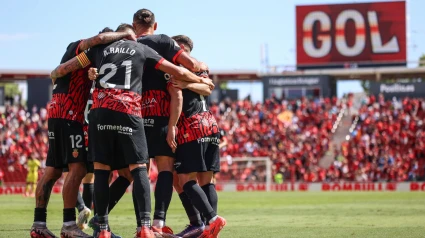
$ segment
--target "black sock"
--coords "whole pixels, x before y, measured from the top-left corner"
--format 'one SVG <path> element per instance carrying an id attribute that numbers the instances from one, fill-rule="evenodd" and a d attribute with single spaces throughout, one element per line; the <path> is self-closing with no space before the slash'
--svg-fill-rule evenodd
<path id="1" fill-rule="evenodd" d="M 122 197 L 125 194 L 126 190 L 130 184 L 130 181 L 124 177 L 120 176 L 111 184 L 109 192 L 109 199 L 108 214 L 111 211 Z"/>
<path id="2" fill-rule="evenodd" d="M 84 183 L 83 186 L 83 198 L 85 206 L 86 206 L 90 209 L 92 208 L 93 198 L 94 188 L 94 184 L 90 183 Z"/>
<path id="3" fill-rule="evenodd" d="M 181 192 L 183 193 L 179 194 L 180 199 L 188 217 L 191 225 L 197 226 L 201 226 L 202 224 L 202 223 L 199 211 L 193 206 L 189 198 L 185 192 Z"/>
<path id="4" fill-rule="evenodd" d="M 207 197 L 210 204 L 215 212 L 218 213 L 218 197 L 216 189 L 214 184 L 210 183 L 211 184 L 207 184 L 201 187 L 202 189 L 205 193 Z"/>
<path id="5" fill-rule="evenodd" d="M 95 169 L 94 173 L 95 175 L 95 179 L 94 186 L 96 209 L 99 219 L 99 223 L 108 214 L 109 192 L 109 177 L 110 171 L 106 170 L 99 170 Z"/>
<path id="6" fill-rule="evenodd" d="M 202 189 L 205 193 L 211 206 L 215 212 L 216 213 L 217 213 L 218 205 L 218 196 L 215 187 L 215 185 L 211 183 L 210 183 L 201 187 Z M 203 221 L 204 219 L 205 224 L 206 224 L 210 223 L 204 218 Z"/>
<path id="7" fill-rule="evenodd" d="M 133 186 L 134 191 L 135 189 L 135 194 L 134 194 L 138 204 L 140 216 L 141 224 L 144 226 L 150 226 L 151 201 L 150 198 L 150 185 L 146 167 L 139 167 L 131 171 L 134 181 Z"/>
<path id="8" fill-rule="evenodd" d="M 161 220 L 165 221 L 166 217 L 166 214 L 171 201 L 173 190 L 173 173 L 169 171 L 163 171 L 158 174 L 158 176 L 157 181 L 155 189 L 155 206 L 154 219 L 157 220 Z"/>
<path id="9" fill-rule="evenodd" d="M 63 211 L 63 222 L 70 222 L 74 221 L 75 223 L 76 217 L 75 208 L 64 208 Z"/>
<path id="10" fill-rule="evenodd" d="M 134 207 L 134 211 L 135 211 L 137 227 L 141 227 L 141 225 L 142 225 L 140 216 L 138 203 L 136 198 L 134 186 L 133 184 L 132 195 L 133 203 Z"/>
<path id="11" fill-rule="evenodd" d="M 77 197 L 76 209 L 77 207 L 78 212 L 82 212 L 80 211 L 84 210 L 85 206 L 85 204 L 81 194 L 79 190 L 78 192 Z"/>
<path id="12" fill-rule="evenodd" d="M 108 215 L 103 215 L 105 216 L 98 216 L 98 219 L 100 230 L 109 230 L 109 228 Z"/>
<path id="13" fill-rule="evenodd" d="M 44 222 L 44 223 L 46 222 L 47 214 L 47 209 L 45 208 L 35 208 L 34 211 L 34 222 Z"/>
<path id="14" fill-rule="evenodd" d="M 208 222 L 211 219 L 216 216 L 216 214 L 211 206 L 208 201 L 208 199 L 204 192 L 198 184 L 193 180 L 192 180 L 183 185 L 183 189 L 190 199 L 193 205 L 204 215 Z"/>

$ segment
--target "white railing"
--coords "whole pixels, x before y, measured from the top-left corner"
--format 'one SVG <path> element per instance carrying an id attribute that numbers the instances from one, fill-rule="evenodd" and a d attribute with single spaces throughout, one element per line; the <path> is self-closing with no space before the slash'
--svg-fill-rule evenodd
<path id="1" fill-rule="evenodd" d="M 347 141 L 351 139 L 351 135 L 355 129 L 357 125 L 359 120 L 359 116 L 356 116 L 349 130 L 349 134 L 346 137 L 346 139 Z"/>
<path id="2" fill-rule="evenodd" d="M 345 104 L 346 106 L 345 100 L 342 100 L 342 105 L 343 105 L 334 124 L 333 125 L 332 129 L 331 131 L 333 135 L 336 131 L 344 116 L 345 110 L 346 112 L 346 108 Z"/>

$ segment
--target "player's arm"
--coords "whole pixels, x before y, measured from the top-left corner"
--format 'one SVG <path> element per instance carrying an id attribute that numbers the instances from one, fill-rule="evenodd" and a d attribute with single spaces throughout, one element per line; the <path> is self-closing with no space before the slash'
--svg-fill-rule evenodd
<path id="1" fill-rule="evenodd" d="M 53 82 L 58 78 L 62 77 L 69 73 L 70 73 L 79 69 L 81 69 L 87 66 L 91 63 L 87 56 L 83 51 L 82 53 L 81 53 L 75 57 L 74 57 L 66 62 L 61 64 L 54 69 L 51 73 L 51 77 L 53 81 Z"/>
<path id="2" fill-rule="evenodd" d="M 175 153 L 177 146 L 177 144 L 175 139 L 176 137 L 177 123 L 181 114 L 182 110 L 183 101 L 182 90 L 172 86 L 170 83 L 168 86 L 167 84 L 167 89 L 170 95 L 170 114 L 168 126 L 167 141 L 168 144 Z"/>
<path id="3" fill-rule="evenodd" d="M 211 95 L 213 89 L 214 88 L 209 85 L 202 83 L 192 83 L 183 81 L 173 80 L 171 82 L 173 86 L 173 87 L 181 89 L 187 89 L 203 96 L 207 96 Z"/>
<path id="4" fill-rule="evenodd" d="M 127 30 L 124 32 L 105 32 L 84 40 L 82 40 L 79 46 L 79 52 L 81 52 L 98 45 L 111 43 L 121 39 L 126 38 L 130 40 L 136 41 L 136 37 L 134 32 L 131 30 Z"/>
<path id="5" fill-rule="evenodd" d="M 177 66 L 168 61 L 164 59 L 156 65 L 156 69 L 158 69 L 164 72 L 174 76 L 175 79 L 177 80 L 195 83 L 201 83 L 206 84 L 212 87 L 214 86 L 212 83 L 211 79 L 208 79 L 200 77 L 194 74 L 187 69 L 179 66 Z"/>
<path id="6" fill-rule="evenodd" d="M 181 65 L 190 70 L 193 72 L 205 71 L 208 70 L 208 66 L 204 63 L 199 61 L 192 57 L 188 54 L 186 52 L 182 52 L 176 59 L 176 63 Z"/>
<path id="7" fill-rule="evenodd" d="M 206 79 L 198 76 L 194 74 L 187 69 L 179 66 L 177 66 L 163 58 L 156 52 L 152 49 L 151 48 L 144 45 L 141 46 L 144 48 L 144 52 L 146 60 L 150 60 L 154 62 L 155 68 L 155 69 L 160 70 L 171 75 L 173 75 L 176 80 L 180 80 L 189 82 L 202 83 L 209 84 L 207 85 L 213 86 L 211 79 Z"/>
<path id="8" fill-rule="evenodd" d="M 199 61 L 192 57 L 187 53 L 183 51 L 177 43 L 171 38 L 165 35 L 161 35 L 161 39 L 160 41 L 161 47 L 167 49 L 164 56 L 166 60 L 167 60 L 176 64 L 181 65 L 186 68 L 193 72 L 206 71 L 208 70 L 208 66 L 206 64 Z"/>

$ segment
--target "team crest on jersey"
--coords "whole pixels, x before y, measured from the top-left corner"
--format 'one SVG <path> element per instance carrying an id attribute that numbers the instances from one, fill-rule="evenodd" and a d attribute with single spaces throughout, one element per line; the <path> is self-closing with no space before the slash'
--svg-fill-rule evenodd
<path id="1" fill-rule="evenodd" d="M 53 100 L 48 104 L 49 109 L 50 108 L 54 108 L 54 107 L 57 102 Z"/>
<path id="2" fill-rule="evenodd" d="M 101 99 L 105 97 L 106 96 L 105 93 L 101 92 L 98 94 L 98 99 Z"/>
<path id="3" fill-rule="evenodd" d="M 74 149 L 72 153 L 73 157 L 76 158 L 77 158 L 79 154 L 78 149 Z"/>
<path id="4" fill-rule="evenodd" d="M 201 121 L 202 125 L 208 127 L 210 124 L 208 120 L 206 119 L 201 119 Z"/>

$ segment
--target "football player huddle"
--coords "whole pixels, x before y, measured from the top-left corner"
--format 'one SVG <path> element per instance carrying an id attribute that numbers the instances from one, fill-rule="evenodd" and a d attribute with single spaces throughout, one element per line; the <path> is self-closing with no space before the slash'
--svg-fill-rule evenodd
<path id="1" fill-rule="evenodd" d="M 48 204 L 53 185 L 66 172 L 63 190 L 63 223 L 60 238 L 89 237 L 104 238 L 121 237 L 111 232 L 107 216 L 133 182 L 132 192 L 137 228 L 135 237 L 216 237 L 226 224 L 225 219 L 217 215 L 218 199 L 213 177 L 220 168 L 219 154 L 220 132 L 217 122 L 208 108 L 206 99 L 214 89 L 214 85 L 208 75 L 208 66 L 190 56 L 194 44 L 188 36 L 180 35 L 171 38 L 166 35 L 154 33 L 157 28 L 154 14 L 149 9 L 140 9 L 134 15 L 132 24 L 122 24 L 114 31 L 106 27 L 97 35 L 87 39 L 73 42 L 68 46 L 59 66 L 51 74 L 53 89 L 52 99 L 48 106 L 49 149 L 45 172 L 39 182 L 36 191 L 36 207 L 34 211 L 34 222 L 29 235 L 33 238 L 46 238 L 57 237 L 47 228 L 46 221 Z M 189 225 L 177 235 L 166 224 L 166 214 L 172 198 L 173 187 L 177 192 L 188 217 Z M 154 193 L 155 201 L 153 219 L 151 224 L 151 195 L 149 177 L 149 165 L 151 157 L 155 162 L 159 171 Z M 119 177 L 110 184 L 112 170 L 118 170 Z M 82 231 L 88 224 L 93 230 L 93 236 Z M 94 210 L 94 217 L 88 222 L 92 206 Z M 82 196 L 78 191 L 83 181 L 84 188 Z M 77 220 L 75 206 L 79 212 Z"/>

